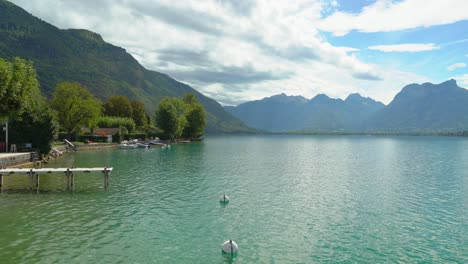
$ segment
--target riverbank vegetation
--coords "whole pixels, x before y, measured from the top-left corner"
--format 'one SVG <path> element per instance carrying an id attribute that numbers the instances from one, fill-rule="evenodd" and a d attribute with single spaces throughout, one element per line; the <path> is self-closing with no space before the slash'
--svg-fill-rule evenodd
<path id="1" fill-rule="evenodd" d="M 182 99 L 166 97 L 160 103 L 155 111 L 155 122 L 161 130 L 161 136 L 165 139 L 171 139 L 183 137 L 184 138 L 197 138 L 201 136 L 206 126 L 206 115 L 202 105 L 198 102 L 193 94 L 186 94 Z"/>
<path id="2" fill-rule="evenodd" d="M 41 94 L 36 72 L 33 66 L 32 62 L 17 58 L 10 61 L 0 59 L 0 117 L 4 122 L 8 124 L 10 132 L 9 137 L 9 142 L 16 143 L 26 143 L 32 145 L 42 153 L 48 153 L 51 147 L 51 143 L 55 137 L 58 126 L 55 114 Z M 0 133 L 0 141 L 5 141 L 6 137 L 5 133 Z"/>
<path id="3" fill-rule="evenodd" d="M 181 137 L 188 138 L 197 138 L 203 135 L 206 124 L 206 111 L 193 94 L 187 94 L 181 99 L 173 97 L 166 97 L 162 98 L 152 118 L 146 111 L 147 107 L 141 101 L 131 100 L 121 95 L 111 96 L 104 102 L 95 97 L 83 84 L 72 82 L 64 82 L 58 83 L 49 101 L 41 94 L 36 72 L 32 62 L 19 58 L 9 61 L 0 58 L 0 123 L 9 123 L 9 143 L 21 146 L 31 146 L 46 155 L 51 149 L 53 140 L 66 138 L 72 141 L 98 138 L 105 139 L 110 133 L 115 141 L 135 137 L 141 138 L 152 137 L 159 137 L 166 140 L 173 140 Z M 0 133 L 0 142 L 6 142 L 6 133 Z"/>

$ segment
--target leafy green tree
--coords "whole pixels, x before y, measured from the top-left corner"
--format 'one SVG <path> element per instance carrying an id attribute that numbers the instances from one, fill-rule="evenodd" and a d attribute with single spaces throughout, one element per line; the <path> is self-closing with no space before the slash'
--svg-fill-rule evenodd
<path id="1" fill-rule="evenodd" d="M 132 111 L 132 117 L 137 127 L 143 127 L 147 125 L 148 124 L 147 120 L 147 116 L 145 108 L 145 105 L 141 102 L 134 100 L 131 101 Z"/>
<path id="2" fill-rule="evenodd" d="M 38 148 L 41 153 L 45 154 L 49 152 L 57 131 L 57 124 L 54 118 L 54 114 L 47 105 L 45 99 L 40 92 L 39 85 L 36 72 L 32 62 L 19 58 L 14 58 L 11 62 L 6 60 L 0 59 L 0 116 L 9 120 L 9 141 L 15 144 L 20 145 L 27 143 L 31 143 L 34 148 Z"/>
<path id="3" fill-rule="evenodd" d="M 110 96 L 104 106 L 104 113 L 106 116 L 121 117 L 125 117 L 132 118 L 132 105 L 130 101 L 127 97 L 123 96 Z"/>
<path id="4" fill-rule="evenodd" d="M 186 105 L 185 107 L 186 109 L 184 115 L 186 119 L 186 125 L 183 130 L 183 136 L 186 138 L 197 138 L 203 135 L 206 125 L 206 114 L 204 109 L 202 105 L 201 105 L 193 94 L 188 93 L 184 95 L 183 100 Z"/>
<path id="5" fill-rule="evenodd" d="M 187 121 L 183 115 L 184 109 L 185 108 L 184 104 L 180 99 L 171 97 L 164 97 L 160 103 L 155 111 L 155 123 L 158 128 L 162 130 L 163 134 L 161 135 L 166 139 L 173 139 L 179 137 L 182 133 Z"/>
<path id="6" fill-rule="evenodd" d="M 158 106 L 155 112 L 155 122 L 157 127 L 163 132 L 162 136 L 171 139 L 178 138 L 182 136 L 186 138 L 195 138 L 203 135 L 206 124 L 206 114 L 204 109 L 193 94 L 188 93 L 184 95 L 183 99 L 165 97 Z"/>
<path id="7" fill-rule="evenodd" d="M 26 111 L 31 111 L 45 101 L 44 100 L 40 93 L 39 84 L 36 72 L 32 62 L 16 57 L 11 62 L 0 59 L 0 117 L 7 117 L 12 120 L 15 116 L 19 116 Z"/>
<path id="8" fill-rule="evenodd" d="M 83 86 L 78 83 L 63 82 L 63 83 L 58 84 L 52 96 L 51 107 L 57 111 L 58 115 L 58 119 L 61 126 L 69 135 L 69 137 L 74 133 L 76 133 L 80 127 L 85 126 L 90 128 L 94 127 L 98 119 L 101 115 L 102 109 L 101 103 Z"/>
<path id="9" fill-rule="evenodd" d="M 183 100 L 184 103 L 188 105 L 193 105 L 198 103 L 198 101 L 195 96 L 194 94 L 190 93 L 185 93 L 182 100 Z"/>

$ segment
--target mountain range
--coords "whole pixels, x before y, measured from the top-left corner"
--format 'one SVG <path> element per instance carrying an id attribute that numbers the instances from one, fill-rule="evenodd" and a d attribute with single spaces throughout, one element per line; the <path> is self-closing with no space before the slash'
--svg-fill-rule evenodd
<path id="1" fill-rule="evenodd" d="M 398 132 L 449 131 L 459 131 L 468 129 L 468 90 L 458 86 L 455 80 L 451 80 L 438 84 L 427 83 L 421 84 L 411 84 L 404 87 L 395 97 L 390 104 L 385 105 L 370 98 L 365 98 L 358 94 L 351 94 L 344 100 L 330 98 L 322 93 L 309 100 L 300 96 L 288 96 L 284 94 L 277 95 L 260 100 L 248 102 L 235 106 L 226 106 L 225 109 L 253 128 L 261 130 L 277 132 L 294 131 L 353 131 L 357 132 L 382 131 Z"/>
<path id="2" fill-rule="evenodd" d="M 238 105 L 222 107 L 218 102 L 205 96 L 188 85 L 177 81 L 166 74 L 146 69 L 124 49 L 105 42 L 99 34 L 83 29 L 60 29 L 35 17 L 19 7 L 5 0 L 0 0 L 0 58 L 11 59 L 18 56 L 33 61 L 36 68 L 42 91 L 49 98 L 58 83 L 65 81 L 79 82 L 85 85 L 97 97 L 104 101 L 112 95 L 123 95 L 140 101 L 145 104 L 147 112 L 151 115 L 160 100 L 165 96 L 181 97 L 188 92 L 193 93 L 204 106 L 207 113 L 207 132 L 254 132 L 247 126 L 264 131 L 382 131 L 404 132 L 411 131 L 459 131 L 468 129 L 468 90 L 459 87 L 453 79 L 436 85 L 429 83 L 407 85 L 396 95 L 392 102 L 386 105 L 358 94 L 351 94 L 344 100 L 331 98 L 323 94 L 318 95 L 310 100 L 300 96 L 289 96 L 282 94 Z"/>
<path id="3" fill-rule="evenodd" d="M 106 43 L 99 34 L 84 29 L 60 29 L 33 16 L 21 8 L 5 0 L 0 0 L 0 57 L 6 59 L 21 57 L 32 61 L 37 71 L 43 94 L 50 97 L 57 83 L 65 81 L 78 82 L 86 86 L 95 96 L 104 101 L 112 95 L 124 95 L 131 99 L 139 100 L 145 104 L 147 112 L 151 115 L 159 102 L 164 96 L 182 97 L 187 92 L 193 93 L 204 107 L 207 113 L 207 127 L 206 132 L 243 132 L 252 131 L 239 120 L 225 111 L 221 105 L 214 100 L 205 96 L 186 84 L 177 81 L 165 74 L 145 69 L 125 49 Z"/>

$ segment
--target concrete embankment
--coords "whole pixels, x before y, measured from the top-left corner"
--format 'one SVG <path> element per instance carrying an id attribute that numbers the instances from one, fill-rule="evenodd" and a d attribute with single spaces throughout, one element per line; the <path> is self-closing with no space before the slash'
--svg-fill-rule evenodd
<path id="1" fill-rule="evenodd" d="M 92 150 L 106 148 L 116 148 L 119 144 L 114 143 L 110 144 L 93 144 L 79 145 L 74 149 L 70 148 L 65 145 L 57 146 L 52 148 L 48 155 L 44 155 L 40 161 L 37 155 L 35 152 L 9 153 L 0 153 L 0 168 L 28 167 L 32 167 L 40 165 L 40 163 L 49 161 L 52 159 L 56 159 L 65 154 L 69 152 L 87 150 Z"/>
<path id="2" fill-rule="evenodd" d="M 32 162 L 34 153 L 32 152 L 25 152 L 23 153 L 0 153 L 0 168 L 12 167 L 24 164 L 28 164 Z"/>
<path id="3" fill-rule="evenodd" d="M 117 143 L 110 143 L 106 144 L 92 144 L 78 145 L 76 146 L 76 150 L 92 150 L 97 149 L 110 148 L 114 148 L 118 147 L 119 144 Z"/>

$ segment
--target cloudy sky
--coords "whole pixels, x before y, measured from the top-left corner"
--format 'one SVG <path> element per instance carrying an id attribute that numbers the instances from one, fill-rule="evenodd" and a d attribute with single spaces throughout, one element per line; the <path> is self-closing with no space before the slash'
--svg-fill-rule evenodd
<path id="1" fill-rule="evenodd" d="M 330 0 L 187 0 L 183 1 L 165 0 L 10 0 L 34 15 L 60 28 L 84 28 L 101 34 L 107 42 L 123 47 L 147 68 L 166 73 L 226 105 L 234 105 L 284 92 L 289 95 L 301 95 L 309 98 L 321 93 L 337 98 L 345 98 L 348 94 L 358 92 L 387 104 L 403 86 L 410 83 L 434 82 L 438 83 L 451 78 L 456 79 L 461 87 L 468 87 L 468 0 L 403 0 L 399 1 L 381 0 L 374 1 Z"/>

